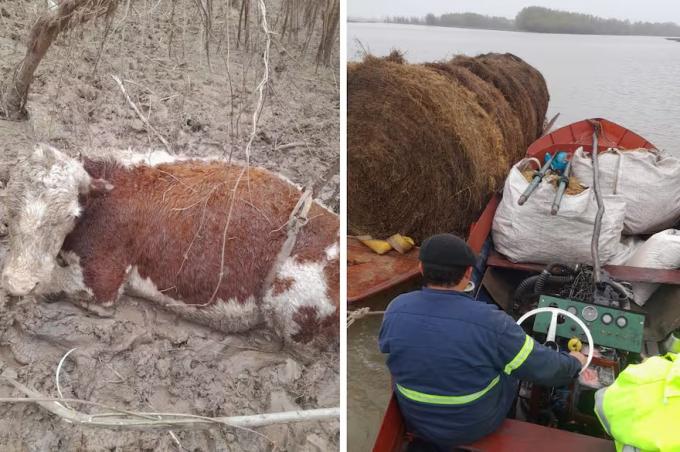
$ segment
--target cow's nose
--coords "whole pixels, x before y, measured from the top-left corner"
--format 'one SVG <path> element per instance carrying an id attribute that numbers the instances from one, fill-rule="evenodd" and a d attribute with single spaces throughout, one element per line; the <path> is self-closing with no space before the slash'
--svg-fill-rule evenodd
<path id="1" fill-rule="evenodd" d="M 3 274 L 2 278 L 3 286 L 8 293 L 13 296 L 24 296 L 29 294 L 38 286 L 38 281 L 33 278 L 21 278 L 13 277 L 8 274 Z"/>

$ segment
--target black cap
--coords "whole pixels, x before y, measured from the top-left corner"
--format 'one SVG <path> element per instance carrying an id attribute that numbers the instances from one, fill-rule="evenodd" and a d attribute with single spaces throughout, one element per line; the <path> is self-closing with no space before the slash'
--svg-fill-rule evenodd
<path id="1" fill-rule="evenodd" d="M 452 234 L 437 234 L 426 239 L 422 244 L 419 255 L 419 259 L 424 263 L 434 268 L 447 269 L 454 267 L 471 266 L 476 264 L 476 257 L 474 253 L 464 240 Z"/>

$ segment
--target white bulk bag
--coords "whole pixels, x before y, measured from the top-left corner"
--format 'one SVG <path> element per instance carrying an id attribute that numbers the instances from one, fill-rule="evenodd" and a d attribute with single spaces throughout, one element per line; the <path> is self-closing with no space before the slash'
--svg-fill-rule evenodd
<path id="1" fill-rule="evenodd" d="M 611 150 L 599 154 L 599 170 L 602 193 L 606 195 L 621 195 L 626 202 L 627 206 L 624 222 L 624 234 L 650 234 L 675 226 L 680 218 L 680 160 L 655 151 L 641 150 L 625 151 Z M 591 156 L 580 149 L 574 154 L 572 162 L 573 174 L 585 185 L 592 186 L 592 163 Z"/>
<path id="2" fill-rule="evenodd" d="M 530 263 L 545 263 L 558 262 L 566 264 L 574 264 L 581 263 L 592 264 L 591 243 L 594 222 L 597 211 L 597 205 L 593 189 L 588 189 L 577 195 L 564 195 L 558 214 L 554 216 L 550 214 L 556 191 L 553 185 L 543 181 L 523 206 L 518 205 L 517 201 L 529 184 L 520 171 L 526 160 L 514 166 L 506 180 L 502 199 L 496 212 L 492 229 L 492 236 L 496 250 L 503 254 L 512 261 Z M 626 204 L 620 196 L 603 196 L 606 211 L 603 217 L 599 245 L 600 263 L 622 264 L 632 253 L 632 240 L 621 241 Z"/>
<path id="3" fill-rule="evenodd" d="M 680 267 L 680 230 L 670 229 L 658 233 L 652 236 L 640 246 L 626 262 L 625 265 L 633 267 L 664 269 L 676 269 Z M 644 305 L 660 284 L 648 283 L 633 283 L 633 289 L 635 302 L 641 306 Z"/>

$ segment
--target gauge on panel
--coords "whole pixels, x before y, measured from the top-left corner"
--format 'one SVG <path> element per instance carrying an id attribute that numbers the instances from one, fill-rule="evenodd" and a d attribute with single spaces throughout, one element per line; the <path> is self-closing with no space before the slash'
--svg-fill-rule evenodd
<path id="1" fill-rule="evenodd" d="M 591 322 L 597 319 L 598 315 L 598 313 L 597 309 L 593 306 L 587 306 L 583 308 L 582 312 L 582 316 L 584 320 Z"/>
<path id="2" fill-rule="evenodd" d="M 625 328 L 627 325 L 627 320 L 625 317 L 621 316 L 616 319 L 616 325 L 621 328 Z"/>
<path id="3" fill-rule="evenodd" d="M 607 313 L 606 313 L 602 315 L 601 320 L 603 324 L 607 325 L 611 324 L 613 320 L 613 316 L 611 314 Z"/>
<path id="4" fill-rule="evenodd" d="M 574 306 L 569 306 L 567 309 L 568 312 L 572 314 L 577 315 L 578 313 L 578 311 L 576 307 Z"/>

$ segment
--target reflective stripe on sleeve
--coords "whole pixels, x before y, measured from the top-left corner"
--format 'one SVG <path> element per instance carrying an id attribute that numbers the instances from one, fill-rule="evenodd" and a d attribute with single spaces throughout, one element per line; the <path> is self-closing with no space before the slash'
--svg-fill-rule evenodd
<path id="1" fill-rule="evenodd" d="M 524 343 L 522 347 L 515 357 L 504 367 L 504 372 L 509 375 L 515 370 L 521 366 L 526 360 L 530 354 L 533 349 L 534 343 L 533 339 L 526 334 Z"/>
<path id="2" fill-rule="evenodd" d="M 404 397 L 417 402 L 440 405 L 458 405 L 470 403 L 480 398 L 493 388 L 500 380 L 500 375 L 494 378 L 485 388 L 477 392 L 471 394 L 458 396 L 446 396 L 434 395 L 423 393 L 406 388 L 398 384 L 396 386 L 398 390 Z"/>

